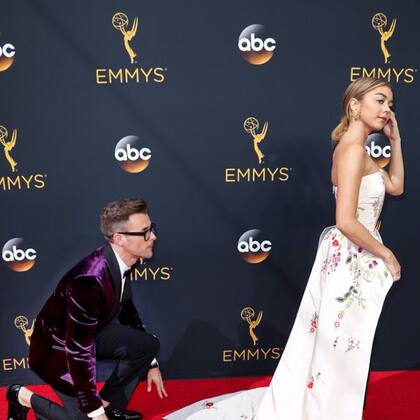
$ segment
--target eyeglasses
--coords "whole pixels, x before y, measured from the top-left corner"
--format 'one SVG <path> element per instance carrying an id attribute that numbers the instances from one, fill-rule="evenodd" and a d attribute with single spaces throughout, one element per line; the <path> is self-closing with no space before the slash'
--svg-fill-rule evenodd
<path id="1" fill-rule="evenodd" d="M 145 241 L 147 241 L 150 239 L 152 231 L 155 236 L 157 234 L 156 225 L 155 223 L 152 223 L 150 227 L 150 228 L 145 231 L 141 232 L 117 232 L 115 233 L 131 236 L 143 236 Z"/>

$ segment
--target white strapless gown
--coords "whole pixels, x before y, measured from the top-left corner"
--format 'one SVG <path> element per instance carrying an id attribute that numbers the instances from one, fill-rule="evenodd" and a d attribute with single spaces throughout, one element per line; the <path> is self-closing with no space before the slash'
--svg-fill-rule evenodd
<path id="1" fill-rule="evenodd" d="M 315 261 L 290 336 L 269 387 L 240 392 L 211 399 L 212 403 L 210 408 L 201 402 L 165 417 L 169 420 L 242 420 L 246 419 L 265 420 L 361 420 L 373 340 L 379 316 L 386 296 L 393 283 L 392 277 L 382 260 L 355 245 L 334 226 L 325 229 L 321 236 Z M 362 177 L 358 201 L 357 218 L 377 240 L 382 241 L 376 227 L 385 196 L 385 186 L 382 171 Z"/>

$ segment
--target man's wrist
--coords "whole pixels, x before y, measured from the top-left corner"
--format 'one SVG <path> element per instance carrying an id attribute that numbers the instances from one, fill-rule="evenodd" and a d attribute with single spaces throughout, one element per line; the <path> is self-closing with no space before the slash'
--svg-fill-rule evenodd
<path id="1" fill-rule="evenodd" d="M 150 364 L 149 367 L 149 369 L 156 368 L 160 367 L 159 366 L 159 364 L 157 360 L 156 359 L 155 357 Z"/>
<path id="2" fill-rule="evenodd" d="M 87 414 L 88 417 L 91 418 L 97 417 L 101 415 L 105 414 L 105 411 L 103 406 Z"/>

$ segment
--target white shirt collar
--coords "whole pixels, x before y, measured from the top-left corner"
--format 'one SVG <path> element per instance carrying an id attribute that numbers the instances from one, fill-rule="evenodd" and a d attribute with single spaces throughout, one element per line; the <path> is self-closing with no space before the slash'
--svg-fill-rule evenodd
<path id="1" fill-rule="evenodd" d="M 111 244 L 111 247 L 116 257 L 119 267 L 121 275 L 121 279 L 124 279 L 124 273 L 131 268 L 123 261 L 115 250 Z"/>

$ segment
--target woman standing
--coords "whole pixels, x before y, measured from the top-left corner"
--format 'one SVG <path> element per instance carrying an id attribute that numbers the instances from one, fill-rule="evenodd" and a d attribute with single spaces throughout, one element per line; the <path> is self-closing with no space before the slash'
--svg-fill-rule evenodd
<path id="1" fill-rule="evenodd" d="M 336 145 L 333 155 L 331 177 L 336 198 L 336 226 L 325 229 L 321 237 L 315 262 L 289 339 L 269 388 L 265 393 L 258 409 L 256 420 L 360 420 L 362 416 L 364 396 L 374 335 L 384 300 L 393 282 L 400 279 L 401 268 L 392 251 L 383 244 L 376 226 L 382 207 L 385 194 L 398 195 L 403 193 L 404 173 L 400 134 L 393 109 L 393 93 L 388 82 L 373 78 L 360 78 L 351 83 L 344 94 L 342 122 L 332 131 L 332 138 Z M 382 130 L 389 139 L 391 144 L 391 158 L 388 173 L 378 167 L 366 151 L 366 143 L 369 133 Z"/>
<path id="2" fill-rule="evenodd" d="M 375 331 L 384 300 L 393 282 L 400 279 L 401 268 L 392 251 L 383 244 L 376 226 L 381 212 L 385 194 L 399 195 L 403 192 L 404 172 L 399 129 L 392 109 L 393 93 L 388 82 L 373 78 L 360 78 L 350 84 L 344 95 L 341 122 L 331 134 L 336 145 L 333 155 L 331 177 L 336 198 L 336 225 L 325 229 L 321 236 L 316 257 L 291 334 L 269 387 L 255 389 L 213 399 L 210 406 L 213 410 L 207 409 L 208 403 L 197 403 L 167 417 L 171 420 L 253 419 L 258 420 L 361 420 L 372 346 Z M 390 139 L 392 153 L 388 173 L 379 168 L 366 151 L 366 143 L 369 133 L 381 130 Z"/>

